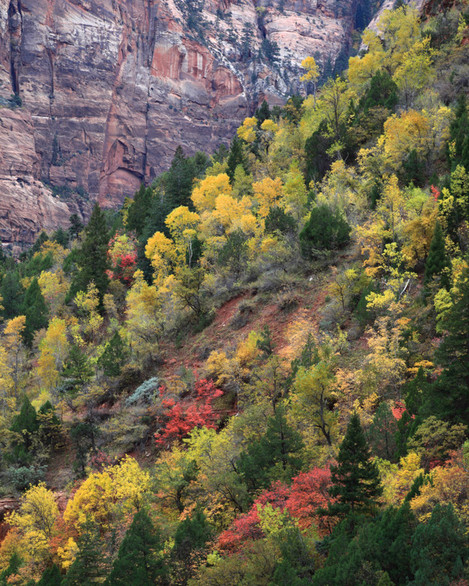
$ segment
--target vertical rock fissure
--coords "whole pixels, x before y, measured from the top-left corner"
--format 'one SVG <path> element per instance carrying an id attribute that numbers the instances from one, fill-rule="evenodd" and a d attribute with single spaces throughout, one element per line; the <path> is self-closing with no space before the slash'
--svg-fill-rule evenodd
<path id="1" fill-rule="evenodd" d="M 22 24 L 22 19 L 21 4 L 20 0 L 11 0 L 8 9 L 8 27 L 10 39 L 10 71 L 12 91 L 14 94 L 19 96 L 20 92 L 19 70 L 21 61 Z"/>

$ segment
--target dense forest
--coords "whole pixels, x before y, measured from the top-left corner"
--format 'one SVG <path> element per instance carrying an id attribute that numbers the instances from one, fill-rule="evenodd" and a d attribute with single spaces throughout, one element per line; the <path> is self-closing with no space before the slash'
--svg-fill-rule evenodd
<path id="1" fill-rule="evenodd" d="M 144 186 L 117 213 L 95 207 L 86 227 L 73 215 L 68 229 L 42 235 L 20 259 L 1 256 L 0 417 L 2 499 L 14 504 L 1 525 L 0 585 L 267 585 L 469 585 L 469 181 L 469 2 L 455 0 L 421 14 L 406 5 L 383 13 L 377 31 L 365 30 L 361 52 L 350 59 L 347 72 L 316 87 L 320 73 L 313 58 L 303 61 L 306 98 L 294 95 L 283 108 L 264 104 L 239 129 L 229 146 L 221 146 L 213 156 L 176 151 L 171 168 L 148 187 Z"/>

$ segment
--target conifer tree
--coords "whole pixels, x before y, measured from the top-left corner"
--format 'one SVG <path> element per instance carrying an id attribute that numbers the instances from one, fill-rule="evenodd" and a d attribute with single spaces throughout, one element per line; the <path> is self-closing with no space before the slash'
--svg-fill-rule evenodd
<path id="1" fill-rule="evenodd" d="M 108 268 L 108 258 L 107 254 L 108 244 L 108 232 L 104 213 L 96 202 L 89 221 L 84 231 L 84 239 L 76 259 L 76 262 L 79 269 L 72 282 L 67 298 L 70 302 L 79 291 L 86 291 L 90 283 L 94 283 L 98 290 L 100 302 L 101 303 L 109 284 L 109 279 L 106 272 Z"/>
<path id="2" fill-rule="evenodd" d="M 13 420 L 10 430 L 18 434 L 19 438 L 13 441 L 12 452 L 13 460 L 18 464 L 27 465 L 31 462 L 33 455 L 31 450 L 32 442 L 32 437 L 38 430 L 38 423 L 36 410 L 25 394 L 22 404 L 20 412 Z"/>
<path id="3" fill-rule="evenodd" d="M 257 110 L 256 108 L 255 116 L 257 120 L 257 126 L 260 128 L 263 122 L 271 118 L 271 112 L 268 104 L 266 100 L 263 100 L 262 104 L 261 105 Z"/>
<path id="4" fill-rule="evenodd" d="M 334 210 L 324 204 L 314 207 L 311 212 L 310 217 L 300 234 L 301 252 L 306 259 L 315 258 L 317 251 L 328 250 L 332 250 L 344 247 L 349 241 L 351 229 L 347 221 L 343 218 L 338 210 Z"/>
<path id="5" fill-rule="evenodd" d="M 466 575 L 464 566 L 469 558 L 469 541 L 462 524 L 455 515 L 452 505 L 441 505 L 437 503 L 428 522 L 419 524 L 412 538 L 411 561 L 414 577 L 413 585 L 418 586 L 454 584 L 459 580 L 463 579 Z"/>
<path id="6" fill-rule="evenodd" d="M 14 270 L 8 270 L 3 278 L 0 289 L 0 295 L 2 299 L 1 305 L 3 306 L 2 314 L 5 319 L 11 319 L 20 314 L 23 303 L 24 290 L 20 282 L 18 271 Z"/>
<path id="7" fill-rule="evenodd" d="M 172 551 L 172 579 L 171 583 L 185 585 L 195 570 L 206 556 L 206 546 L 212 536 L 212 530 L 205 516 L 200 507 L 197 507 L 192 516 L 185 519 L 178 525 L 174 539 L 174 547 Z"/>
<path id="8" fill-rule="evenodd" d="M 448 266 L 448 260 L 445 251 L 445 243 L 442 229 L 440 224 L 437 220 L 434 232 L 430 246 L 425 268 L 425 274 L 424 283 L 427 287 L 435 276 L 441 275 L 442 271 Z"/>
<path id="9" fill-rule="evenodd" d="M 249 445 L 246 451 L 241 453 L 237 466 L 238 473 L 242 476 L 250 489 L 254 491 L 260 488 L 267 488 L 273 480 L 289 481 L 301 468 L 301 459 L 299 455 L 304 446 L 300 435 L 288 425 L 285 414 L 282 408 L 277 408 L 275 415 L 269 419 L 267 429 L 264 436 Z"/>
<path id="10" fill-rule="evenodd" d="M 373 512 L 378 498 L 382 493 L 378 468 L 372 460 L 358 414 L 353 414 L 348 425 L 345 437 L 340 447 L 336 466 L 331 467 L 331 473 L 332 485 L 329 492 L 337 501 L 328 506 L 328 514 L 343 517 L 356 513 L 368 513 Z"/>
<path id="11" fill-rule="evenodd" d="M 78 237 L 78 234 L 82 231 L 84 226 L 76 213 L 75 213 L 71 215 L 69 219 L 70 225 L 68 230 L 71 238 L 73 239 Z"/>
<path id="12" fill-rule="evenodd" d="M 138 191 L 136 193 L 133 201 L 128 210 L 126 229 L 130 231 L 135 231 L 138 237 L 142 234 L 149 210 L 152 204 L 153 192 L 151 188 L 142 184 Z"/>
<path id="13" fill-rule="evenodd" d="M 63 581 L 64 586 L 86 586 L 103 582 L 103 578 L 108 571 L 107 560 L 100 537 L 99 527 L 92 520 L 87 520 L 81 527 L 82 532 L 77 541 L 79 549 L 75 560 L 71 566 Z"/>
<path id="14" fill-rule="evenodd" d="M 53 565 L 47 568 L 42 575 L 41 578 L 37 584 L 37 586 L 61 586 L 62 582 L 62 576 L 58 567 L 55 563 Z"/>
<path id="15" fill-rule="evenodd" d="M 444 325 L 448 333 L 438 347 L 436 355 L 439 364 L 443 366 L 444 370 L 432 386 L 423 407 L 424 414 L 434 415 L 439 419 L 444 419 L 469 426 L 469 345 L 468 341 L 469 323 L 469 269 L 466 268 L 461 276 L 461 284 L 458 298 L 445 317 Z"/>
<path id="16" fill-rule="evenodd" d="M 19 570 L 23 564 L 23 560 L 17 552 L 14 552 L 11 556 L 8 565 L 4 571 L 0 573 L 0 586 L 7 586 L 7 584 L 12 583 L 8 580 L 10 576 L 18 573 L 18 569 Z"/>
<path id="17" fill-rule="evenodd" d="M 243 150 L 243 146 L 241 141 L 236 134 L 232 141 L 227 162 L 228 166 L 227 173 L 230 179 L 230 183 L 233 183 L 235 173 L 237 165 L 241 165 L 247 173 L 245 155 Z"/>
<path id="18" fill-rule="evenodd" d="M 126 348 L 122 339 L 118 332 L 116 331 L 110 341 L 107 343 L 104 351 L 98 362 L 99 367 L 103 369 L 105 375 L 112 377 L 119 376 L 122 368 L 126 360 L 127 355 Z"/>
<path id="19" fill-rule="evenodd" d="M 151 586 L 166 583 L 167 568 L 159 555 L 160 550 L 162 546 L 159 535 L 155 529 L 149 516 L 145 511 L 141 510 L 135 514 L 132 524 L 127 531 L 119 550 L 118 556 L 114 563 L 112 571 L 107 580 L 107 586 Z"/>
<path id="20" fill-rule="evenodd" d="M 93 370 L 86 356 L 79 346 L 73 343 L 70 347 L 69 355 L 66 361 L 65 361 L 63 370 L 60 376 L 63 382 L 60 390 L 74 398 L 80 390 L 91 380 L 93 374 Z"/>
<path id="21" fill-rule="evenodd" d="M 23 313 L 26 317 L 25 328 L 23 332 L 23 338 L 26 345 L 31 346 L 33 341 L 35 332 L 40 329 L 46 327 L 48 323 L 48 311 L 46 303 L 41 291 L 37 278 L 35 276 L 26 292 L 23 303 Z"/>
<path id="22" fill-rule="evenodd" d="M 460 164 L 465 167 L 466 171 L 469 171 L 469 118 L 467 106 L 467 102 L 465 94 L 461 94 L 458 100 L 454 118 L 450 128 L 451 137 L 454 148 L 454 152 L 451 153 L 449 157 L 452 163 L 453 171 L 459 163 Z"/>

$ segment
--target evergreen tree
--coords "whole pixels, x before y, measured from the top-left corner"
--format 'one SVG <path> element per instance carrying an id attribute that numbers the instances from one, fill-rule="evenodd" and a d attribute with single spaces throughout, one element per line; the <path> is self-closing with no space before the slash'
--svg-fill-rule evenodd
<path id="1" fill-rule="evenodd" d="M 64 586 L 86 586 L 94 584 L 102 583 L 103 579 L 107 572 L 108 567 L 107 560 L 100 538 L 99 526 L 91 520 L 87 520 L 81 527 L 81 534 L 77 540 L 78 552 L 75 560 L 66 575 L 63 581 Z"/>
<path id="2" fill-rule="evenodd" d="M 434 277 L 442 274 L 443 270 L 448 267 L 448 260 L 445 251 L 445 242 L 443 232 L 440 224 L 437 220 L 435 227 L 425 267 L 425 272 L 424 283 L 425 287 L 428 287 Z M 444 284 L 447 285 L 447 277 Z"/>
<path id="3" fill-rule="evenodd" d="M 107 581 L 107 586 L 151 586 L 158 584 L 166 583 L 167 570 L 163 561 L 159 555 L 162 545 L 159 535 L 155 529 L 148 514 L 143 510 L 136 513 L 132 523 L 127 531 L 119 550 L 118 556 L 114 563 L 112 571 Z"/>
<path id="4" fill-rule="evenodd" d="M 68 230 L 70 235 L 70 238 L 73 239 L 77 238 L 79 234 L 83 229 L 84 228 L 83 224 L 76 213 L 75 213 L 70 216 L 69 221 L 70 225 Z"/>
<path id="5" fill-rule="evenodd" d="M 26 292 L 23 303 L 23 313 L 26 317 L 25 328 L 23 332 L 23 338 L 26 345 L 31 346 L 33 341 L 35 332 L 40 329 L 46 327 L 48 323 L 48 311 L 46 303 L 41 291 L 37 278 L 35 276 Z"/>
<path id="6" fill-rule="evenodd" d="M 398 430 L 397 423 L 387 402 L 382 402 L 379 406 L 373 418 L 373 420 L 368 430 L 367 437 L 368 437 L 370 446 L 374 455 L 389 461 L 395 461 L 396 457 L 396 441 L 395 436 Z"/>
<path id="7" fill-rule="evenodd" d="M 416 586 L 436 585 L 440 586 L 454 584 L 467 576 L 465 572 L 465 565 L 469 557 L 469 540 L 462 524 L 455 515 L 452 505 L 442 505 L 437 503 L 428 522 L 419 524 L 415 531 L 412 541 L 411 562 L 415 577 L 412 584 Z"/>
<path id="8" fill-rule="evenodd" d="M 105 215 L 96 202 L 93 210 L 89 222 L 84 231 L 84 239 L 76 259 L 76 263 L 79 269 L 72 282 L 67 298 L 68 301 L 72 300 L 78 291 L 86 291 L 90 283 L 94 283 L 99 293 L 100 304 L 101 303 L 109 285 L 109 279 L 106 272 L 108 268 L 108 259 L 107 252 L 109 239 Z"/>
<path id="9" fill-rule="evenodd" d="M 42 575 L 41 578 L 37 584 L 37 586 L 61 586 L 62 582 L 62 576 L 58 567 L 55 563 L 53 565 L 47 568 Z"/>
<path id="10" fill-rule="evenodd" d="M 198 152 L 194 157 L 186 158 L 184 152 L 180 146 L 177 147 L 171 166 L 165 177 L 165 193 L 168 207 L 170 211 L 180 206 L 186 206 L 191 209 L 193 208 L 191 197 L 192 191 L 194 184 L 194 179 L 203 173 L 207 167 L 208 163 L 207 155 Z"/>
<path id="11" fill-rule="evenodd" d="M 317 255 L 317 251 L 332 250 L 344 247 L 349 242 L 351 229 L 348 223 L 342 216 L 338 210 L 333 210 L 328 206 L 323 204 L 313 208 L 311 212 L 310 217 L 300 234 L 300 240 L 302 255 L 309 260 Z"/>
<path id="12" fill-rule="evenodd" d="M 128 231 L 135 231 L 138 237 L 142 234 L 149 210 L 151 206 L 153 197 L 153 191 L 151 187 L 146 188 L 143 183 L 136 193 L 133 201 L 128 210 L 126 227 Z"/>
<path id="13" fill-rule="evenodd" d="M 171 584 L 185 585 L 196 569 L 206 557 L 206 552 L 207 543 L 212 539 L 212 530 L 205 516 L 200 507 L 197 507 L 192 516 L 185 519 L 178 525 L 174 539 L 174 545 L 171 556 L 172 574 Z"/>
<path id="14" fill-rule="evenodd" d="M 33 458 L 33 454 L 31 449 L 33 444 L 33 437 L 38 430 L 38 423 L 36 410 L 25 394 L 22 404 L 20 412 L 13 420 L 9 430 L 19 435 L 12 441 L 12 453 L 10 458 L 17 464 L 25 466 L 30 464 Z"/>
<path id="15" fill-rule="evenodd" d="M 110 341 L 106 344 L 105 349 L 98 361 L 98 366 L 103 369 L 105 376 L 114 377 L 121 375 L 121 370 L 127 358 L 127 349 L 119 333 L 116 331 Z"/>
<path id="16" fill-rule="evenodd" d="M 17 552 L 15 552 L 11 555 L 8 566 L 0 574 L 0 586 L 6 586 L 12 582 L 9 581 L 9 577 L 16 574 L 23 564 L 23 560 Z"/>
<path id="17" fill-rule="evenodd" d="M 240 138 L 236 134 L 232 140 L 227 163 L 227 173 L 230 179 L 230 182 L 233 183 L 236 169 L 237 165 L 241 165 L 246 173 L 248 173 L 247 165 L 242 142 Z"/>
<path id="18" fill-rule="evenodd" d="M 255 491 L 261 488 L 268 488 L 273 480 L 289 481 L 294 475 L 300 471 L 302 462 L 300 454 L 304 446 L 300 435 L 288 425 L 285 414 L 282 408 L 277 408 L 275 415 L 269 419 L 266 432 L 260 440 L 252 442 L 245 451 L 241 453 L 237 466 L 237 470 L 251 490 Z"/>
<path id="19" fill-rule="evenodd" d="M 3 306 L 2 315 L 7 320 L 15 317 L 20 314 L 23 305 L 24 289 L 20 282 L 20 277 L 17 270 L 8 270 L 3 278 L 0 289 L 0 295 L 2 299 L 1 305 Z"/>
<path id="20" fill-rule="evenodd" d="M 353 414 L 348 425 L 345 437 L 340 447 L 336 466 L 331 466 L 331 473 L 332 485 L 329 491 L 332 497 L 336 498 L 336 502 L 328 506 L 328 514 L 343 517 L 356 513 L 372 513 L 382 492 L 378 468 L 374 462 L 370 460 L 371 456 L 358 414 Z"/>
<path id="21" fill-rule="evenodd" d="M 467 106 L 467 100 L 465 94 L 461 94 L 458 99 L 454 119 L 450 127 L 451 141 L 454 145 L 454 151 L 447 153 L 452 165 L 452 171 L 459 164 L 465 167 L 466 171 L 469 171 L 469 118 Z"/>
<path id="22" fill-rule="evenodd" d="M 89 452 L 96 452 L 96 443 L 97 435 L 99 430 L 91 420 L 77 423 L 70 428 L 70 436 L 74 445 L 76 458 L 73 466 L 76 473 L 79 478 L 86 478 L 86 466 L 88 459 Z"/>
<path id="23" fill-rule="evenodd" d="M 439 419 L 445 419 L 468 426 L 469 422 L 469 344 L 468 340 L 469 326 L 469 269 L 466 268 L 461 276 L 459 294 L 457 299 L 447 313 L 443 324 L 448 333 L 438 347 L 436 355 L 439 364 L 443 366 L 444 370 L 432 386 L 426 398 L 423 409 L 425 415 L 434 415 Z"/>
<path id="24" fill-rule="evenodd" d="M 271 114 L 269 106 L 266 100 L 263 100 L 263 101 L 260 107 L 256 109 L 255 116 L 257 120 L 257 125 L 260 129 L 260 127 L 264 121 L 269 119 L 271 118 Z"/>
<path id="25" fill-rule="evenodd" d="M 60 375 L 63 382 L 60 388 L 60 391 L 74 398 L 91 379 L 93 374 L 93 370 L 85 354 L 76 344 L 72 344 L 69 351 L 69 355 L 66 361 L 65 361 L 63 369 Z"/>

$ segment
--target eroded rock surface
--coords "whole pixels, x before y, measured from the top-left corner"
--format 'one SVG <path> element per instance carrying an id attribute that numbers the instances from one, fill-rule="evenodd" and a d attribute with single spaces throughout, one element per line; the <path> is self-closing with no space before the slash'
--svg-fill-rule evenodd
<path id="1" fill-rule="evenodd" d="M 265 97 L 272 103 L 282 103 L 289 94 L 298 91 L 299 64 L 304 57 L 313 54 L 324 67 L 332 66 L 349 41 L 361 0 L 0 0 L 0 107 L 1 150 L 0 155 L 0 237 L 3 242 L 23 245 L 32 241 L 40 227 L 50 229 L 64 223 L 72 210 L 86 215 L 93 199 L 107 206 L 117 206 L 144 181 L 149 182 L 169 165 L 179 143 L 188 155 L 200 149 L 210 152 L 229 139 L 238 125 Z M 12 110 L 8 105 L 13 93 L 21 98 L 23 107 Z"/>

